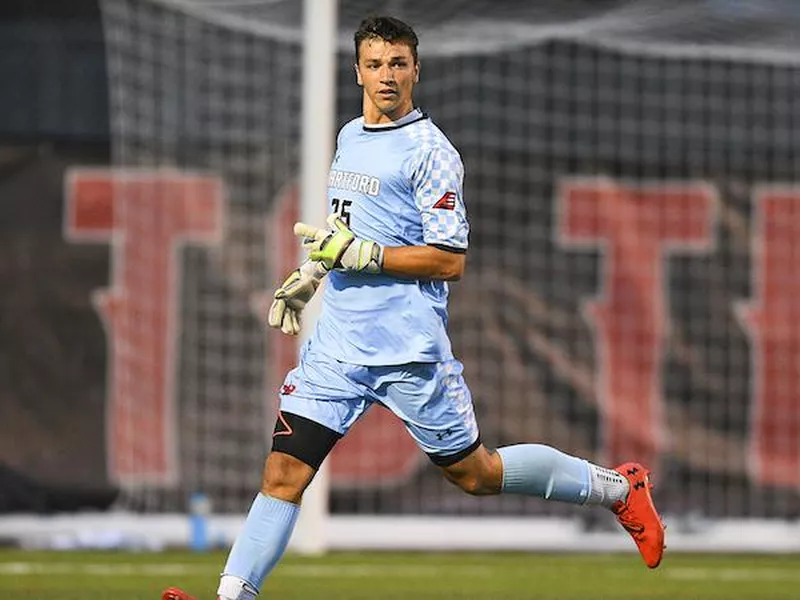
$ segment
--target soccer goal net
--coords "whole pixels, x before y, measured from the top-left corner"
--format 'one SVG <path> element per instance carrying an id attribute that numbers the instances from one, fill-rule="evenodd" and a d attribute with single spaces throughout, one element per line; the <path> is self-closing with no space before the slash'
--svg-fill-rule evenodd
<path id="1" fill-rule="evenodd" d="M 773 2 L 784 11 L 752 10 L 737 2 L 634 2 L 388 1 L 344 0 L 340 2 L 336 122 L 340 125 L 360 113 L 360 90 L 354 82 L 352 32 L 368 13 L 388 12 L 411 22 L 420 36 L 421 79 L 416 99 L 460 150 L 466 167 L 465 195 L 472 227 L 466 277 L 451 287 L 450 332 L 473 396 L 483 440 L 492 446 L 535 440 L 606 465 L 633 458 L 653 466 L 657 503 L 671 525 L 672 548 L 800 549 L 800 536 L 771 535 L 794 525 L 800 503 L 800 192 L 798 173 L 800 72 L 790 3 Z M 153 515 L 183 512 L 193 491 L 207 493 L 215 514 L 242 516 L 257 488 L 275 417 L 276 391 L 296 357 L 296 343 L 264 327 L 264 300 L 299 258 L 290 225 L 298 215 L 302 60 L 302 2 L 292 1 L 102 0 L 109 73 L 114 162 L 110 182 L 130 230 L 124 264 L 115 262 L 114 283 L 129 285 L 124 300 L 104 300 L 115 343 L 108 385 L 111 478 L 123 488 L 118 508 Z M 327 547 L 579 548 L 621 548 L 628 543 L 600 513 L 523 497 L 471 498 L 445 482 L 391 414 L 377 407 L 337 446 L 329 460 Z M 73 172 L 74 198 L 91 202 L 95 172 Z"/>

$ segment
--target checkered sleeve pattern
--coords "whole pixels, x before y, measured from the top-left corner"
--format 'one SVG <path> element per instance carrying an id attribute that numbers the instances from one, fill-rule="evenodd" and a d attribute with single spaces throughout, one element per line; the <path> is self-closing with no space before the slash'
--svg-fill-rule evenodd
<path id="1" fill-rule="evenodd" d="M 460 156 L 454 149 L 441 146 L 434 146 L 420 151 L 417 166 L 413 177 L 415 201 L 421 213 L 424 240 L 426 244 L 438 244 L 461 250 L 466 250 L 468 243 L 469 226 L 463 196 L 463 184 L 464 170 Z"/>

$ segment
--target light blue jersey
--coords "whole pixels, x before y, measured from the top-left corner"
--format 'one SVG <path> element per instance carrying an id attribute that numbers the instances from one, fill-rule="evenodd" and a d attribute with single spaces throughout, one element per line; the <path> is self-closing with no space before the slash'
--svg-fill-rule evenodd
<path id="1" fill-rule="evenodd" d="M 388 126 L 365 126 L 362 117 L 350 121 L 340 131 L 328 186 L 328 198 L 332 212 L 338 213 L 358 237 L 388 246 L 434 245 L 455 252 L 466 252 L 469 228 L 462 194 L 463 166 L 459 154 L 443 133 L 418 109 Z M 453 358 L 450 342 L 446 331 L 448 286 L 444 281 L 402 279 L 385 274 L 363 274 L 336 271 L 329 274 L 323 300 L 323 309 L 312 340 L 316 351 L 346 363 L 369 366 L 384 366 L 418 362 L 442 362 Z"/>
<path id="2" fill-rule="evenodd" d="M 385 274 L 364 274 L 334 271 L 328 275 L 321 314 L 312 338 L 304 345 L 298 366 L 288 373 L 280 392 L 280 411 L 305 417 L 342 435 L 375 403 L 391 410 L 402 421 L 421 449 L 439 466 L 454 464 L 481 444 L 470 392 L 462 374 L 463 366 L 453 356 L 447 332 L 447 283 L 440 281 L 402 279 Z M 421 112 L 415 111 L 386 127 L 365 126 L 361 117 L 350 122 L 340 130 L 327 193 L 332 211 L 338 213 L 358 237 L 391 246 L 435 245 L 454 252 L 467 251 L 468 226 L 462 194 L 463 168 L 460 156 L 441 131 Z M 291 431 L 278 431 L 279 436 L 291 435 Z"/>

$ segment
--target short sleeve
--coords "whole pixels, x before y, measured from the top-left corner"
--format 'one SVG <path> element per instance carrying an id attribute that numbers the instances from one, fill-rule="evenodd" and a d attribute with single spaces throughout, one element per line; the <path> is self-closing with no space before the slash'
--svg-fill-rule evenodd
<path id="1" fill-rule="evenodd" d="M 422 152 L 412 177 L 414 197 L 422 218 L 423 237 L 426 244 L 440 246 L 452 251 L 461 252 L 467 251 L 469 228 L 463 196 L 463 183 L 464 171 L 461 159 L 457 152 L 451 148 L 437 146 Z"/>

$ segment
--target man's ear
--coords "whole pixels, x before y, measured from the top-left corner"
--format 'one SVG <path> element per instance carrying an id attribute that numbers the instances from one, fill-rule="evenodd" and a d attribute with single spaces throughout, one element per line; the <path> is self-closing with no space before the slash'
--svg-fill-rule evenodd
<path id="1" fill-rule="evenodd" d="M 363 86 L 363 82 L 361 76 L 358 64 L 354 64 L 353 66 L 356 74 L 357 83 L 359 86 Z"/>
<path id="2" fill-rule="evenodd" d="M 415 66 L 415 70 L 414 83 L 418 83 L 419 82 L 420 72 L 420 65 L 419 61 L 417 61 Z"/>

